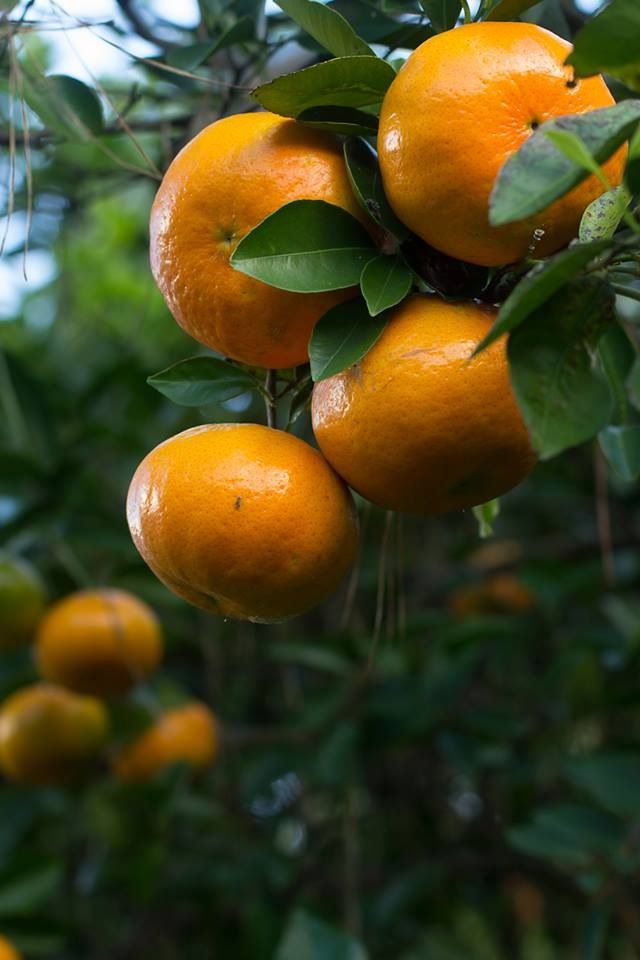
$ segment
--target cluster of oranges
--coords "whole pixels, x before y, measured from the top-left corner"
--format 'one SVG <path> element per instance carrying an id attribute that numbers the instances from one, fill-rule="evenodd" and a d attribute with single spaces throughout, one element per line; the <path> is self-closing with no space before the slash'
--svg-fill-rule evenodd
<path id="1" fill-rule="evenodd" d="M 516 486 L 535 464 L 528 434 L 511 389 L 504 339 L 471 358 L 496 318 L 496 306 L 446 301 L 418 284 L 418 289 L 390 312 L 384 332 L 360 362 L 314 385 L 311 423 L 320 452 L 283 431 L 253 424 L 202 425 L 167 440 L 145 457 L 130 486 L 127 511 L 134 542 L 150 567 L 170 589 L 193 604 L 229 617 L 259 621 L 277 620 L 308 610 L 334 589 L 354 559 L 359 533 L 349 487 L 382 508 L 418 514 L 441 513 L 483 503 Z M 571 46 L 545 29 L 526 23 L 475 23 L 431 37 L 411 54 L 386 93 L 379 118 L 378 153 L 382 182 L 393 211 L 420 241 L 451 257 L 491 268 L 554 252 L 575 236 L 583 210 L 604 189 L 593 176 L 536 216 L 498 229 L 489 223 L 489 196 L 500 168 L 541 123 L 559 115 L 580 113 L 614 103 L 602 77 L 576 80 L 565 62 Z M 321 200 L 344 209 L 364 224 L 375 241 L 381 234 L 353 193 L 339 138 L 263 111 L 218 119 L 184 147 L 168 168 L 153 205 L 150 228 L 152 273 L 175 319 L 195 340 L 242 364 L 274 369 L 306 364 L 313 325 L 333 306 L 355 296 L 354 289 L 302 294 L 275 288 L 235 270 L 228 261 L 240 239 L 285 203 L 300 199 Z M 619 154 L 605 168 L 611 184 L 620 183 L 623 159 Z"/>
<path id="2" fill-rule="evenodd" d="M 0 637 L 3 649 L 34 640 L 34 657 L 42 681 L 15 691 L 0 705 L 0 770 L 9 781 L 39 785 L 72 783 L 83 774 L 108 750 L 114 776 L 124 781 L 144 780 L 173 763 L 182 762 L 199 769 L 208 765 L 218 752 L 219 738 L 215 717 L 205 705 L 194 700 L 174 709 L 159 711 L 150 724 L 122 747 L 110 743 L 108 701 L 126 695 L 157 668 L 163 655 L 163 636 L 156 614 L 144 603 L 126 591 L 111 589 L 84 590 L 70 595 L 45 610 L 44 589 L 34 570 L 26 563 L 4 555 L 0 559 Z"/>

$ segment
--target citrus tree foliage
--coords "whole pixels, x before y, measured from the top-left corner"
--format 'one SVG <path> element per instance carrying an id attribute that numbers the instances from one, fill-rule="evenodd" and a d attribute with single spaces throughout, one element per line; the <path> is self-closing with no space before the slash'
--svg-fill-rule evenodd
<path id="1" fill-rule="evenodd" d="M 0 929 L 30 957 L 280 960 L 569 960 L 629 960 L 640 951 L 640 869 L 639 584 L 640 362 L 638 358 L 640 131 L 637 0 L 613 0 L 591 19 L 570 1 L 484 0 L 480 3 L 282 0 L 279 5 L 201 0 L 193 28 L 156 16 L 152 5 L 118 0 L 112 24 L 68 17 L 58 4 L 4 3 L 0 14 L 1 98 L 5 213 L 13 218 L 4 253 L 15 269 L 42 250 L 53 252 L 54 279 L 28 292 L 0 323 L 0 543 L 35 561 L 53 598 L 89 584 L 113 584 L 140 594 L 158 610 L 169 638 L 166 665 L 149 683 L 110 710 L 115 741 L 126 741 L 159 708 L 196 696 L 213 705 L 225 731 L 221 761 L 199 778 L 177 768 L 145 785 L 119 785 L 103 767 L 73 791 L 1 785 L 0 794 Z M 195 423 L 265 418 L 265 410 L 307 437 L 310 385 L 361 358 L 383 330 L 389 310 L 414 288 L 501 304 L 491 339 L 506 332 L 513 385 L 542 463 L 529 480 L 504 500 L 477 511 L 484 542 L 467 514 L 412 524 L 361 504 L 365 542 L 354 579 L 334 601 L 300 620 L 267 628 L 212 620 L 176 600 L 148 572 L 131 546 L 122 511 L 127 484 L 139 459 L 157 442 Z M 493 191 L 491 214 L 496 225 L 531 215 L 599 168 L 623 142 L 629 144 L 625 180 L 586 210 L 577 241 L 550 257 L 499 271 L 473 267 L 420 247 L 387 206 L 373 149 L 379 105 L 401 62 L 421 41 L 468 18 L 532 20 L 576 41 L 570 61 L 579 76 L 605 71 L 618 103 L 612 108 L 543 125 L 504 167 Z M 355 193 L 385 238 L 377 245 L 346 212 L 302 200 L 279 210 L 243 239 L 234 253 L 235 268 L 284 289 L 323 290 L 359 283 L 360 299 L 326 314 L 312 335 L 310 366 L 269 376 L 204 352 L 178 330 L 153 285 L 147 263 L 148 208 L 162 173 L 181 146 L 214 118 L 260 106 L 340 136 Z M 131 55 L 127 73 L 81 81 L 51 69 L 50 29 L 93 30 Z M 36 678 L 30 653 L 19 650 L 0 659 L 1 696 Z M 302 267 L 288 272 L 291 252 Z"/>

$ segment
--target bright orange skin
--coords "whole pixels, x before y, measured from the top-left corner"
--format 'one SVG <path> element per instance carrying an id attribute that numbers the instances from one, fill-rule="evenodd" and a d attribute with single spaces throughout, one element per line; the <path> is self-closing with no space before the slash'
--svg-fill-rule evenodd
<path id="1" fill-rule="evenodd" d="M 131 484 L 127 504 L 128 521 L 135 544 L 152 570 L 172 591 L 197 606 L 228 617 L 261 621 L 279 620 L 305 612 L 327 597 L 336 587 L 355 559 L 358 537 L 357 515 L 348 491 L 317 450 L 290 434 L 255 424 L 221 424 L 196 427 L 174 436 L 151 451 L 138 467 Z"/>
<path id="2" fill-rule="evenodd" d="M 312 422 L 318 445 L 331 465 L 360 495 L 385 508 L 417 514 L 433 514 L 469 507 L 492 499 L 519 483 L 535 463 L 528 435 L 511 390 L 504 341 L 498 341 L 471 361 L 470 355 L 495 321 L 496 309 L 471 303 L 448 303 L 434 296 L 414 295 L 397 307 L 381 337 L 359 363 L 315 385 L 312 404 Z"/>
<path id="3" fill-rule="evenodd" d="M 135 740 L 126 746 L 114 762 L 114 772 L 119 779 L 127 781 L 141 781 L 149 779 L 157 772 L 173 764 L 181 762 L 198 769 L 206 767 L 213 761 L 219 750 L 219 736 L 215 715 L 203 704 L 192 702 L 180 708 L 169 711 L 161 716 Z"/>
<path id="4" fill-rule="evenodd" d="M 9 649 L 30 642 L 45 606 L 45 591 L 37 572 L 27 561 L 0 550 L 0 650 Z"/>
<path id="5" fill-rule="evenodd" d="M 290 201 L 301 199 L 325 200 L 363 217 L 349 183 L 340 145 L 335 138 L 269 113 L 247 113 L 224 118 L 207 127 L 182 149 L 169 167 L 154 201 L 150 224 L 152 273 L 177 322 L 191 337 L 221 353 L 247 364 L 284 369 L 308 361 L 307 343 L 316 321 L 331 307 L 352 295 L 352 290 L 313 294 L 290 293 L 268 286 L 233 269 L 228 261 L 241 238 L 271 213 Z"/>
<path id="6" fill-rule="evenodd" d="M 36 656 L 39 671 L 45 679 L 81 693 L 104 697 L 121 696 L 154 670 L 162 659 L 163 647 L 162 632 L 156 615 L 146 604 L 125 591 L 113 589 L 95 589 L 74 593 L 52 606 L 41 622 L 37 633 Z"/>
<path id="7" fill-rule="evenodd" d="M 601 76 L 577 80 L 574 86 L 566 86 L 573 76 L 571 68 L 563 65 L 572 45 L 537 25 L 525 23 L 487 22 L 467 25 L 429 38 L 412 53 L 385 95 L 381 111 L 378 141 L 379 158 L 385 190 L 396 215 L 425 241 L 448 255 L 480 265 L 495 266 L 518 261 L 531 254 L 542 258 L 567 244 L 576 235 L 583 209 L 605 189 L 593 176 L 538 214 L 526 220 L 495 228 L 488 224 L 489 197 L 501 165 L 531 136 L 532 126 L 561 115 L 578 114 L 615 103 Z M 621 149 L 604 167 L 613 185 L 621 182 L 626 151 Z M 541 240 L 534 239 L 534 230 L 545 231 Z"/>
<path id="8" fill-rule="evenodd" d="M 0 936 L 0 960 L 22 960 L 21 954 L 16 950 L 6 938 Z"/>
<path id="9" fill-rule="evenodd" d="M 100 700 L 75 694 L 65 689 L 46 684 L 34 684 L 11 695 L 0 707 L 0 769 L 6 778 L 16 782 L 40 785 L 67 783 L 79 775 L 96 757 L 105 742 L 108 731 L 108 716 Z"/>

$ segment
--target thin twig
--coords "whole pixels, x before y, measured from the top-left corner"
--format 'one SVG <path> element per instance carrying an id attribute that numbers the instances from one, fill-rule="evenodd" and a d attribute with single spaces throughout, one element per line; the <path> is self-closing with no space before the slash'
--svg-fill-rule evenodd
<path id="1" fill-rule="evenodd" d="M 276 428 L 276 415 L 277 411 L 276 404 L 275 395 L 277 374 L 277 370 L 268 370 L 265 377 L 265 404 L 267 427 Z"/>
<path id="2" fill-rule="evenodd" d="M 368 661 L 369 669 L 372 669 L 380 637 L 385 607 L 385 591 L 388 544 L 393 518 L 393 511 L 386 511 L 383 533 L 380 548 L 378 571 L 376 606 L 372 641 Z"/>

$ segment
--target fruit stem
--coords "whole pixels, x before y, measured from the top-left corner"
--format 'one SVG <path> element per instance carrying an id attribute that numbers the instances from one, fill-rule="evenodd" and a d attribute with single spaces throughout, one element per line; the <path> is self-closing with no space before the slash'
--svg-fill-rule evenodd
<path id="1" fill-rule="evenodd" d="M 267 370 L 265 378 L 265 404 L 267 427 L 276 428 L 276 411 L 277 413 L 275 394 L 277 374 L 277 370 Z"/>

